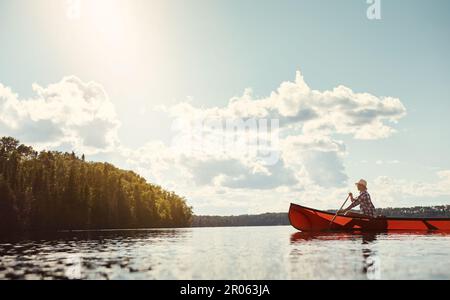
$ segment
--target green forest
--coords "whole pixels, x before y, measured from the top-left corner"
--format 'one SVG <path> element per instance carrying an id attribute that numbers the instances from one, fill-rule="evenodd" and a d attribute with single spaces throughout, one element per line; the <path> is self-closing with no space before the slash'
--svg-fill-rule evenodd
<path id="1" fill-rule="evenodd" d="M 97 229 L 175 227 L 189 227 L 192 220 L 192 208 L 187 205 L 185 199 L 156 185 L 151 184 L 134 172 L 119 169 L 108 163 L 87 162 L 84 155 L 80 158 L 74 153 L 65 153 L 53 151 L 43 151 L 39 152 L 11 137 L 3 137 L 0 141 L 0 231 L 49 230 L 74 230 Z"/>

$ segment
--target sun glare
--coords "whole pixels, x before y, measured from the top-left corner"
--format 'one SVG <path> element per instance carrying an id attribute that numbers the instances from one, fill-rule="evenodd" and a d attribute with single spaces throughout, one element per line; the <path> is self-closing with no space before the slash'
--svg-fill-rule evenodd
<path id="1" fill-rule="evenodd" d="M 105 78 L 109 76 L 111 82 L 120 79 L 121 84 L 128 82 L 134 85 L 137 81 L 146 82 L 165 71 L 165 67 L 162 58 L 167 52 L 166 44 L 167 20 L 164 16 L 165 12 L 163 4 L 157 2 L 147 3 L 147 1 L 115 0 L 66 0 L 65 4 L 66 16 L 62 26 L 64 26 L 64 34 L 60 40 L 59 49 L 65 53 L 70 52 L 72 61 L 76 63 L 76 67 L 92 73 L 100 70 L 106 74 Z"/>
<path id="2" fill-rule="evenodd" d="M 108 46 L 118 46 L 118 44 L 126 42 L 126 33 L 128 30 L 127 17 L 127 7 L 125 7 L 126 1 L 110 0 L 90 0 L 83 2 L 83 14 L 85 14 L 85 19 L 89 26 L 94 31 L 110 45 Z"/>
<path id="3" fill-rule="evenodd" d="M 79 17 L 72 20 L 68 23 L 77 40 L 85 46 L 79 53 L 86 56 L 95 57 L 97 61 L 104 61 L 106 67 L 115 74 L 119 74 L 126 76 L 135 75 L 139 66 L 139 62 L 143 46 L 142 43 L 142 29 L 136 16 L 135 1 L 115 0 L 80 0 L 82 1 L 73 0 L 72 5 L 79 4 Z M 76 8 L 71 11 L 77 12 Z M 89 68 L 93 66 L 85 66 Z"/>

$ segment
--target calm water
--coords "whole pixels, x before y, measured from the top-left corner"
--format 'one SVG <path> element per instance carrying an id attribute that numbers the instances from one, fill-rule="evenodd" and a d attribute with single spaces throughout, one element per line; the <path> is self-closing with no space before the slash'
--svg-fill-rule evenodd
<path id="1" fill-rule="evenodd" d="M 61 279 L 68 278 L 97 279 L 414 279 L 450 279 L 450 234 L 379 234 L 375 235 L 337 234 L 314 235 L 297 232 L 290 227 L 243 227 L 241 228 L 204 228 L 186 229 L 61 233 L 54 236 L 28 238 L 19 240 L 0 240 L 0 279 Z"/>

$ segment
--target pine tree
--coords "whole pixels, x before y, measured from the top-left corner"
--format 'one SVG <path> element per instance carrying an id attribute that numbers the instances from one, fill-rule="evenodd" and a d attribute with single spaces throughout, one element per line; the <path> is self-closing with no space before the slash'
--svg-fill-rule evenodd
<path id="1" fill-rule="evenodd" d="M 43 151 L 38 153 L 30 147 L 20 144 L 15 138 L 5 137 L 0 139 L 0 231 L 23 230 L 99 229 L 104 228 L 139 228 L 159 226 L 189 226 L 193 211 L 186 204 L 185 200 L 174 193 L 165 191 L 161 187 L 147 183 L 144 179 L 133 172 L 121 170 L 110 164 L 86 162 L 83 154 L 80 160 L 74 152 L 67 153 Z"/>

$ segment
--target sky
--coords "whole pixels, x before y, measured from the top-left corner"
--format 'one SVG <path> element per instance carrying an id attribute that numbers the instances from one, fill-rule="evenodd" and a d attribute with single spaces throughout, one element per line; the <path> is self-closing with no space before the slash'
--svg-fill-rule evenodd
<path id="1" fill-rule="evenodd" d="M 134 170 L 150 181 L 184 196 L 197 214 L 223 215 L 287 211 L 291 202 L 322 209 L 339 207 L 359 179 L 367 179 L 374 204 L 378 207 L 450 204 L 450 59 L 450 1 L 380 0 L 380 19 L 368 18 L 367 10 L 374 7 L 365 0 L 334 1 L 330 0 L 244 0 L 192 0 L 188 1 L 164 0 L 1 0 L 0 5 L 0 136 L 11 135 L 39 149 L 75 151 L 93 161 L 109 161 L 122 168 Z M 225 127 L 245 123 L 244 130 Z M 265 120 L 270 130 L 264 130 Z"/>

